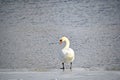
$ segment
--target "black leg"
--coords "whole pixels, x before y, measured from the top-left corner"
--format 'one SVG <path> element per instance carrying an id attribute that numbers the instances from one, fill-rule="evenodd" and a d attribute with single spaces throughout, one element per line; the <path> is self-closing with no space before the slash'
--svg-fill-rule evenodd
<path id="1" fill-rule="evenodd" d="M 70 68 L 72 71 L 72 62 L 70 62 Z"/>
<path id="2" fill-rule="evenodd" d="M 64 64 L 65 63 L 62 63 L 63 67 L 63 71 L 65 69 Z"/>
<path id="3" fill-rule="evenodd" d="M 65 68 L 64 67 L 64 63 L 62 63 L 63 68 L 60 69 L 63 69 L 63 72 Z"/>

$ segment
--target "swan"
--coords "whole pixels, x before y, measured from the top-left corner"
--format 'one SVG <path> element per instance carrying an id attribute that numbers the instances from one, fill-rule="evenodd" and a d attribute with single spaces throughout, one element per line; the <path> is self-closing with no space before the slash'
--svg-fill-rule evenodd
<path id="1" fill-rule="evenodd" d="M 62 53 L 60 53 L 60 59 L 62 63 L 62 66 L 64 67 L 60 68 L 64 70 L 65 69 L 64 64 L 65 63 L 70 63 L 70 69 L 72 69 L 72 63 L 75 57 L 74 50 L 71 48 L 69 48 L 70 44 L 70 42 L 68 38 L 64 36 L 61 38 L 60 37 L 59 44 L 62 44 L 64 41 L 66 43 L 65 47 L 62 49 Z"/>

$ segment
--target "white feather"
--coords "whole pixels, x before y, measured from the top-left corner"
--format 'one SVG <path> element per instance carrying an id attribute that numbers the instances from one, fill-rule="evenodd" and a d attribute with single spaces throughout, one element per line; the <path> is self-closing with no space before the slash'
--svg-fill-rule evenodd
<path id="1" fill-rule="evenodd" d="M 64 42 L 66 42 L 66 44 L 64 48 L 62 50 L 62 54 L 61 52 L 59 56 L 61 61 L 61 62 L 66 63 L 68 63 L 73 62 L 73 61 L 75 57 L 75 55 L 73 49 L 69 48 L 70 44 L 70 42 L 67 37 L 63 37 L 60 39 Z"/>

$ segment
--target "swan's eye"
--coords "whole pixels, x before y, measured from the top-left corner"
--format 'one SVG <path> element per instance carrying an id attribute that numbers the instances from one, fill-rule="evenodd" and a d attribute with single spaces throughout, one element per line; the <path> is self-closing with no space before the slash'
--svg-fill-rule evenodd
<path id="1" fill-rule="evenodd" d="M 62 42 L 62 40 L 59 41 Z"/>

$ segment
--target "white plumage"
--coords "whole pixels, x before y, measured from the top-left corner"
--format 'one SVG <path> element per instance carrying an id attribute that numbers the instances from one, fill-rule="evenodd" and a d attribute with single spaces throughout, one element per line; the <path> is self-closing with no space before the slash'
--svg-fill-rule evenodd
<path id="1" fill-rule="evenodd" d="M 69 48 L 67 49 L 62 49 L 62 53 L 63 51 L 61 58 L 62 58 L 62 62 L 67 63 L 73 62 L 74 58 L 74 53 L 73 49 Z"/>
<path id="2" fill-rule="evenodd" d="M 60 59 L 62 63 L 63 67 L 63 68 L 60 68 L 64 70 L 64 62 L 65 63 L 70 63 L 70 69 L 72 69 L 72 63 L 75 57 L 75 55 L 73 49 L 69 48 L 70 44 L 70 42 L 68 38 L 64 36 L 64 38 L 63 36 L 60 40 L 60 44 L 64 42 L 66 43 L 65 47 L 62 49 L 62 53 L 60 53 Z"/>

